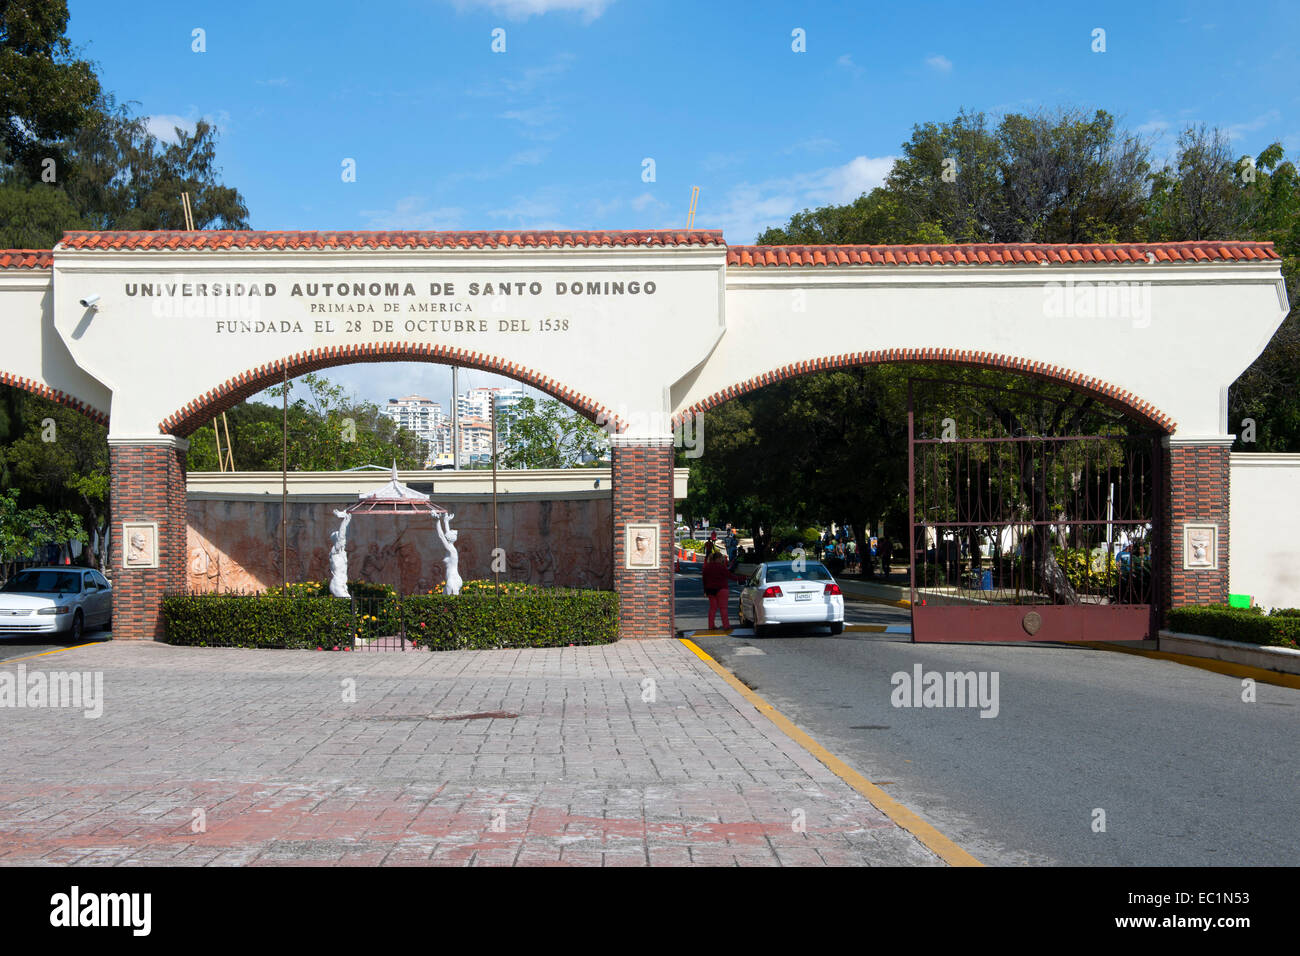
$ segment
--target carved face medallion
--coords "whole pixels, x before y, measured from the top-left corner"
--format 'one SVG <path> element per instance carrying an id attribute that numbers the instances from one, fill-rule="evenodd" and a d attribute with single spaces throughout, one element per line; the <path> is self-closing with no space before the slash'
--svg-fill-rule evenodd
<path id="1" fill-rule="evenodd" d="M 1026 633 L 1031 636 L 1035 635 L 1040 630 L 1042 623 L 1041 617 L 1037 612 L 1031 611 L 1024 615 L 1022 622 L 1022 626 Z"/>

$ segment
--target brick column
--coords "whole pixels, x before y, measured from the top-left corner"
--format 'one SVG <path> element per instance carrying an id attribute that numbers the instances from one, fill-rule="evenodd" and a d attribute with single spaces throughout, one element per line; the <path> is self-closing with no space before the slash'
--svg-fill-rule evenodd
<path id="1" fill-rule="evenodd" d="M 1165 438 L 1164 443 L 1166 489 L 1163 514 L 1165 552 L 1161 580 L 1162 604 L 1164 608 L 1227 602 L 1229 573 L 1229 486 L 1231 435 L 1203 439 Z M 1214 568 L 1190 567 L 1185 547 L 1187 525 L 1214 525 L 1217 530 L 1217 551 Z"/>
<path id="2" fill-rule="evenodd" d="M 612 490 L 614 585 L 620 596 L 621 638 L 661 638 L 674 636 L 673 548 L 675 523 L 673 478 L 674 450 L 671 437 L 658 441 L 631 441 L 615 436 L 612 442 Z M 630 524 L 652 524 L 658 527 L 658 567 L 653 569 L 628 568 L 626 528 Z"/>
<path id="3" fill-rule="evenodd" d="M 113 635 L 116 640 L 156 640 L 161 638 L 161 600 L 164 593 L 181 592 L 185 586 L 185 556 L 187 519 L 185 455 L 189 442 L 172 435 L 136 438 L 110 438 L 111 499 L 110 570 L 114 596 Z M 140 525 L 149 553 L 142 557 L 129 546 L 130 525 Z M 156 525 L 156 539 L 151 529 L 150 525 Z"/>

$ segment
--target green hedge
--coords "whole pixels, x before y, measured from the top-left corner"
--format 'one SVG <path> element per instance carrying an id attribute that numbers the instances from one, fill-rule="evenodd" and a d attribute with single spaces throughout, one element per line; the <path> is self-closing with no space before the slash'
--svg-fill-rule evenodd
<path id="1" fill-rule="evenodd" d="M 1167 614 L 1168 629 L 1175 631 L 1258 645 L 1300 648 L 1300 617 L 1283 614 L 1263 615 L 1258 608 L 1236 609 L 1221 605 L 1183 607 L 1172 609 Z"/>
<path id="2" fill-rule="evenodd" d="M 349 599 L 300 595 L 281 596 L 267 593 L 247 595 L 210 593 L 206 594 L 165 596 L 162 603 L 164 641 L 175 645 L 304 648 L 347 644 L 352 625 L 352 608 Z"/>
<path id="3" fill-rule="evenodd" d="M 547 647 L 612 643 L 619 638 L 618 594 L 610 591 L 542 589 L 497 598 L 494 594 L 431 595 L 404 599 L 402 610 L 407 635 L 419 646 L 435 650 L 471 649 L 505 647 Z"/>
<path id="4" fill-rule="evenodd" d="M 359 639 L 398 634 L 404 620 L 407 638 L 416 646 L 437 650 L 507 647 L 542 647 L 612 643 L 619 638 L 618 595 L 609 591 L 526 588 L 498 597 L 494 592 L 477 591 L 452 597 L 439 594 L 381 598 L 377 606 L 358 600 L 355 636 Z M 251 595 L 225 594 L 174 595 L 163 598 L 164 641 L 176 645 L 302 648 L 349 646 L 354 624 L 352 602 L 347 599 L 291 593 L 287 596 L 268 593 Z"/>

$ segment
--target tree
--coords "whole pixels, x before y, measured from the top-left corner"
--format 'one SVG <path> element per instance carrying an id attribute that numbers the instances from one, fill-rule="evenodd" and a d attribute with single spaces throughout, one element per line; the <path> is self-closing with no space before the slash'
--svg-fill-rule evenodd
<path id="1" fill-rule="evenodd" d="M 45 160 L 53 160 L 55 175 L 61 175 L 67 163 L 59 142 L 83 125 L 99 91 L 99 84 L 90 63 L 75 58 L 65 34 L 69 17 L 66 0 L 0 0 L 0 151 L 5 161 L 20 167 L 31 181 L 39 181 L 49 167 Z"/>
<path id="2" fill-rule="evenodd" d="M 19 506 L 17 489 L 0 492 L 0 576 L 6 579 L 11 575 L 15 562 L 35 556 L 38 549 L 49 544 L 62 544 L 71 540 L 87 541 L 78 516 L 66 511 L 51 512 L 39 505 L 25 509 Z"/>
<path id="3" fill-rule="evenodd" d="M 500 462 L 505 468 L 566 468 L 596 465 L 600 459 L 608 455 L 608 437 L 601 428 L 554 399 L 545 399 L 538 403 L 533 397 L 524 397 L 518 404 L 499 440 L 502 446 Z"/>
<path id="4" fill-rule="evenodd" d="M 419 437 L 381 414 L 377 406 L 346 395 L 343 387 L 311 372 L 289 383 L 288 434 L 288 468 L 295 471 L 344 470 L 369 464 L 386 465 L 393 461 L 403 470 L 421 469 L 424 460 L 423 447 Z M 283 459 L 283 410 L 281 406 L 247 401 L 227 412 L 236 470 L 280 471 Z M 206 426 L 193 433 L 186 466 L 191 471 L 219 471 L 214 430 Z M 272 399 L 283 396 L 282 385 L 267 390 Z"/>
<path id="5" fill-rule="evenodd" d="M 0 486 L 18 492 L 27 505 L 77 515 L 83 533 L 96 532 L 101 543 L 106 541 L 109 504 L 108 454 L 105 427 L 77 412 L 37 396 L 15 390 L 4 418 L 8 424 L 7 442 L 0 446 Z M 92 555 L 92 562 L 98 563 L 102 555 Z"/>

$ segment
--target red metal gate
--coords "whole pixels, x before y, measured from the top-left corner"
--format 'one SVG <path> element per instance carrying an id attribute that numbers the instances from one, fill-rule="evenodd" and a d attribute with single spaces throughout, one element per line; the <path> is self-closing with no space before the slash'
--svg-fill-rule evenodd
<path id="1" fill-rule="evenodd" d="M 1160 539 L 1156 526 L 1161 477 L 1159 439 L 1092 397 L 1062 389 L 1033 391 L 974 381 L 913 378 L 908 387 L 910 559 L 913 641 L 920 642 L 1106 641 L 1142 640 L 1152 633 L 1155 597 L 1154 576 Z"/>

